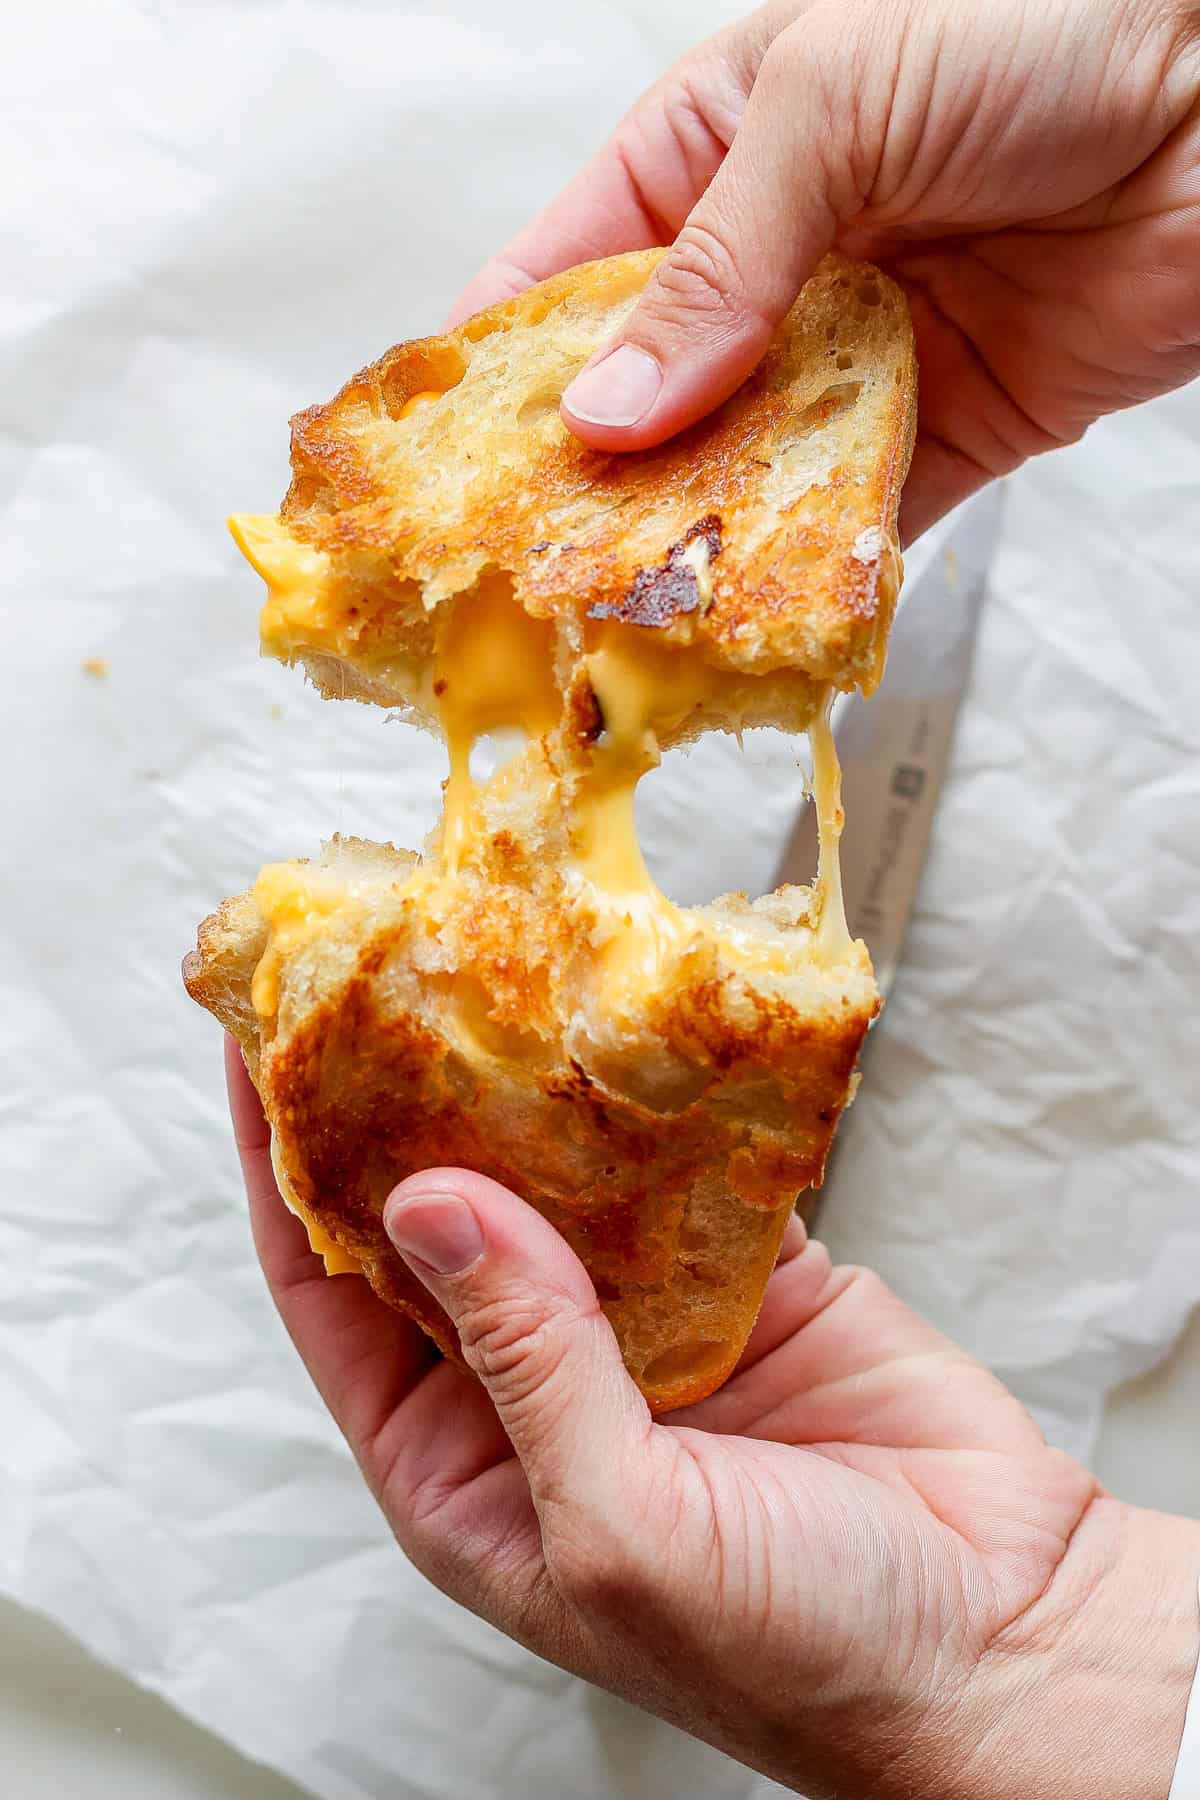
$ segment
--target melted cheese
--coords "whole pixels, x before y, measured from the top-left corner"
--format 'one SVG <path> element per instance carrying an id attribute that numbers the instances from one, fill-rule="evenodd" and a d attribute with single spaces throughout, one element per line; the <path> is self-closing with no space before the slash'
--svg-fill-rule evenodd
<path id="1" fill-rule="evenodd" d="M 319 650 L 342 656 L 353 655 L 356 646 L 336 599 L 336 584 L 330 583 L 331 557 L 299 540 L 284 520 L 275 515 L 235 514 L 228 519 L 229 530 L 246 558 L 267 583 L 268 595 L 260 614 L 260 642 L 263 653 L 287 661 L 303 650 Z M 397 415 L 403 421 L 443 398 L 440 390 L 424 390 L 411 395 Z"/>
<path id="2" fill-rule="evenodd" d="M 295 1212 L 305 1226 L 311 1251 L 322 1257 L 327 1276 L 345 1273 L 362 1274 L 362 1266 L 358 1258 L 338 1244 L 308 1211 L 293 1207 Z"/>
<path id="3" fill-rule="evenodd" d="M 532 738 L 548 734 L 557 725 L 562 705 L 553 672 L 553 629 L 549 622 L 530 617 L 509 595 L 503 583 L 485 587 L 465 603 L 453 608 L 438 637 L 431 694 L 449 749 L 449 775 L 444 789 L 443 860 L 447 874 L 454 875 L 475 828 L 477 788 L 469 770 L 474 744 L 485 734 L 516 727 Z"/>
<path id="4" fill-rule="evenodd" d="M 653 883 L 638 843 L 635 825 L 635 790 L 641 775 L 659 761 L 658 736 L 674 736 L 697 709 L 717 701 L 734 717 L 744 679 L 706 665 L 679 647 L 645 639 L 636 628 L 606 624 L 585 662 L 605 726 L 589 772 L 580 783 L 575 805 L 575 848 L 579 870 L 593 884 L 620 928 L 601 951 L 601 971 L 609 1004 L 636 997 L 639 988 L 656 979 L 663 954 L 672 946 L 718 933 L 714 921 L 673 905 Z M 828 717 L 831 694 L 826 691 L 809 728 L 814 760 L 814 792 L 818 809 L 820 857 L 816 886 L 817 924 L 807 951 L 823 963 L 835 962 L 850 946 L 842 895 L 838 849 L 842 821 L 839 765 Z M 797 967 L 798 944 L 782 944 L 726 921 L 718 928 L 723 955 L 750 972 L 786 975 Z"/>
<path id="5" fill-rule="evenodd" d="M 840 866 L 840 839 L 844 823 L 841 801 L 841 772 L 830 722 L 832 689 L 827 689 L 808 729 L 813 761 L 813 798 L 817 815 L 819 852 L 816 891 L 819 915 L 815 947 L 822 961 L 830 962 L 845 954 L 852 941 L 846 921 Z"/>
<path id="6" fill-rule="evenodd" d="M 362 1274 L 362 1268 L 358 1258 L 338 1244 L 298 1199 L 286 1172 L 276 1136 L 272 1133 L 270 1148 L 271 1161 L 278 1189 L 289 1210 L 304 1224 L 308 1237 L 310 1251 L 323 1257 L 326 1275 L 347 1273 Z"/>
<path id="7" fill-rule="evenodd" d="M 405 402 L 397 416 L 402 420 L 431 404 L 441 398 L 441 392 L 437 390 L 424 390 L 414 394 Z"/>
<path id="8" fill-rule="evenodd" d="M 278 1009 L 280 975 L 283 962 L 319 934 L 328 919 L 356 895 L 354 889 L 344 886 L 332 872 L 304 862 L 269 864 L 260 871 L 253 892 L 255 902 L 268 927 L 268 940 L 252 980 L 251 999 L 256 1012 L 263 1017 L 274 1016 Z"/>
<path id="9" fill-rule="evenodd" d="M 273 515 L 234 515 L 228 521 L 230 530 L 241 551 L 267 583 L 268 595 L 260 614 L 260 640 L 263 652 L 287 660 L 298 651 L 327 637 L 331 627 L 332 610 L 327 586 L 331 567 L 330 556 L 299 541 L 282 521 Z"/>
<path id="10" fill-rule="evenodd" d="M 684 646 L 665 643 L 644 628 L 609 620 L 590 627 L 583 661 L 601 716 L 596 743 L 581 751 L 570 783 L 572 860 L 567 876 L 585 885 L 605 928 L 597 952 L 597 970 L 606 1000 L 615 1007 L 627 1003 L 656 975 L 667 950 L 715 931 L 714 922 L 673 906 L 650 877 L 635 831 L 635 792 L 640 777 L 659 762 L 659 739 L 676 737 L 695 711 L 716 703 L 735 717 L 747 679 L 713 668 Z M 406 885 L 417 899 L 435 885 L 454 881 L 481 829 L 479 785 L 470 773 L 473 747 L 486 735 L 515 728 L 534 740 L 554 735 L 562 720 L 562 695 L 555 673 L 555 627 L 526 613 L 499 576 L 447 611 L 418 698 L 440 721 L 450 754 L 439 856 L 420 864 Z M 329 558 L 297 541 L 281 520 L 244 516 L 230 521 L 235 537 L 270 589 L 263 615 L 263 647 L 273 649 L 337 630 L 324 590 Z M 268 943 L 253 979 L 252 1002 L 264 1018 L 278 1010 L 280 971 L 287 958 L 318 934 L 348 896 L 330 872 L 310 865 L 280 864 L 263 869 L 254 893 L 269 928 Z M 841 893 L 838 842 L 841 829 L 840 774 L 828 719 L 829 693 L 810 727 L 820 848 L 816 890 L 816 926 L 808 950 L 823 962 L 835 961 L 850 945 Z M 749 969 L 785 973 L 795 966 L 797 950 L 725 924 L 720 935 L 726 953 Z M 697 537 L 684 553 L 695 573 L 702 604 L 711 594 L 708 546 Z M 401 416 L 440 397 L 432 392 L 411 397 Z"/>
<path id="11" fill-rule="evenodd" d="M 600 889 L 617 895 L 624 891 L 657 894 L 643 860 L 634 827 L 634 789 L 642 774 L 659 762 L 659 738 L 675 736 L 690 716 L 707 703 L 732 696 L 740 682 L 675 646 L 647 639 L 638 628 L 608 622 L 600 627 L 585 665 L 600 710 L 603 730 L 593 753 L 591 769 L 581 781 L 576 803 L 576 846 L 580 865 Z"/>
<path id="12" fill-rule="evenodd" d="M 659 735 L 673 734 L 694 710 L 715 696 L 725 676 L 675 647 L 647 640 L 638 628 L 609 623 L 601 626 L 584 664 L 601 714 L 602 732 L 591 753 L 591 765 L 578 781 L 574 803 L 573 842 L 578 872 L 591 884 L 616 929 L 600 952 L 600 971 L 609 1005 L 616 1005 L 637 986 L 653 979 L 665 950 L 700 927 L 660 892 L 647 869 L 635 831 L 635 793 L 640 776 L 659 762 Z"/>

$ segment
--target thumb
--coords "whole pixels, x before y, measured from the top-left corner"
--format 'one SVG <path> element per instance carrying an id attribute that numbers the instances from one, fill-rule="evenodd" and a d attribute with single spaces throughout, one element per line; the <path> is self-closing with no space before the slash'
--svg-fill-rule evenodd
<path id="1" fill-rule="evenodd" d="M 807 278 L 836 238 L 839 223 L 860 207 L 853 169 L 862 151 L 851 84 L 846 78 L 845 13 L 818 6 L 774 40 L 758 68 L 741 123 L 721 165 L 615 338 L 596 352 L 562 394 L 562 420 L 580 439 L 602 450 L 635 449 L 658 443 L 709 412 L 736 389 L 756 365 Z M 842 29 L 836 36 L 832 20 L 841 15 Z"/>
<path id="2" fill-rule="evenodd" d="M 494 1181 L 462 1170 L 440 1169 L 410 1177 L 391 1194 L 382 1217 L 389 1239 L 410 1268 L 446 1310 L 457 1329 L 466 1361 L 484 1384 L 525 1471 L 537 1511 L 560 1502 L 575 1503 L 588 1513 L 621 1517 L 621 1493 L 653 1427 L 648 1407 L 624 1366 L 614 1334 L 582 1264 L 559 1233 L 531 1207 Z"/>

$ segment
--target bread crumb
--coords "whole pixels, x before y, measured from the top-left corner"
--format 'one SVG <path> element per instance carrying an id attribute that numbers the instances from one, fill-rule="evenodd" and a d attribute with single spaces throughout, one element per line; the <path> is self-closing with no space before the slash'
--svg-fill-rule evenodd
<path id="1" fill-rule="evenodd" d="M 81 667 L 83 672 L 96 679 L 106 679 L 110 671 L 110 666 L 108 661 L 104 656 L 92 655 L 83 659 Z"/>

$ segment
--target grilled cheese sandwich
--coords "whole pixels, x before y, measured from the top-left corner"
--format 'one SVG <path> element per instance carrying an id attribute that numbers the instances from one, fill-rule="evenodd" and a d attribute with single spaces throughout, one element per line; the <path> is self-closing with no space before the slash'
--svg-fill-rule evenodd
<path id="1" fill-rule="evenodd" d="M 756 376 L 711 419 L 660 451 L 604 458 L 570 440 L 551 401 L 636 297 L 656 258 L 641 252 L 559 276 L 443 337 L 400 347 L 293 424 L 293 482 L 280 517 L 238 516 L 233 535 L 268 587 L 259 625 L 263 652 L 303 666 L 322 689 L 398 709 L 445 739 L 444 814 L 421 856 L 336 839 L 317 861 L 271 865 L 202 927 L 188 986 L 238 1036 L 270 1119 L 279 1184 L 329 1269 L 357 1269 L 456 1356 L 450 1324 L 387 1246 L 379 1215 L 393 1183 L 430 1162 L 463 1162 L 508 1182 L 547 1215 L 585 1259 L 634 1375 L 656 1407 L 679 1405 L 720 1384 L 744 1345 L 797 1190 L 818 1183 L 837 1119 L 853 1092 L 856 1053 L 878 1002 L 865 949 L 847 932 L 837 864 L 842 806 L 828 709 L 837 690 L 877 680 L 900 573 L 894 525 L 913 429 L 915 370 L 904 300 L 877 272 L 834 258 L 812 280 Z M 813 887 L 683 909 L 660 893 L 635 832 L 635 787 L 665 749 L 712 727 L 735 731 L 761 722 L 809 731 L 821 853 Z M 471 767 L 481 738 L 502 740 L 511 752 L 485 781 Z"/>

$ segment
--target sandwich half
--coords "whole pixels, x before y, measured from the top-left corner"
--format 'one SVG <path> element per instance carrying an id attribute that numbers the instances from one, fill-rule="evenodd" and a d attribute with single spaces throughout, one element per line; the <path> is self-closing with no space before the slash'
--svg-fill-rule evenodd
<path id="1" fill-rule="evenodd" d="M 449 750 L 442 819 L 420 854 L 336 837 L 316 858 L 264 867 L 252 888 L 205 919 L 185 973 L 190 992 L 237 1037 L 270 1121 L 278 1185 L 332 1272 L 357 1272 L 457 1358 L 453 1326 L 391 1248 L 381 1227 L 382 1205 L 398 1180 L 429 1165 L 468 1165 L 509 1185 L 548 1217 L 584 1260 L 634 1378 L 657 1410 L 694 1402 L 726 1379 L 746 1343 L 797 1194 L 819 1184 L 838 1119 L 853 1094 L 858 1050 L 879 1003 L 866 948 L 847 934 L 836 865 L 841 803 L 827 709 L 835 692 L 877 684 L 901 574 L 895 523 L 915 425 L 915 365 L 908 314 L 900 290 L 870 267 L 830 257 L 808 283 L 756 372 L 715 414 L 659 449 L 623 456 L 592 452 L 564 431 L 557 408 L 563 388 L 634 303 L 661 253 L 646 251 L 572 269 L 436 337 L 401 345 L 292 423 L 293 480 L 279 515 L 235 518 L 233 534 L 268 586 L 260 630 L 264 652 L 301 666 L 325 695 L 370 701 L 441 734 Z M 634 788 L 667 746 L 762 723 L 810 733 L 822 853 L 812 886 L 680 909 L 650 879 L 634 830 Z M 486 780 L 477 771 L 484 738 L 498 766 Z"/>

